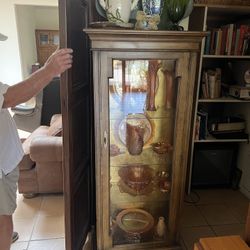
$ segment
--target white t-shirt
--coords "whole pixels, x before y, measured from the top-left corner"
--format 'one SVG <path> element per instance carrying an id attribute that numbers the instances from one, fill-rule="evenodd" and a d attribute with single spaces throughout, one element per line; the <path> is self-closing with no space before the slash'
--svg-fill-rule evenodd
<path id="1" fill-rule="evenodd" d="M 2 171 L 5 175 L 7 174 L 13 170 L 18 164 L 21 160 L 24 154 L 22 147 L 21 141 L 20 141 L 15 123 L 8 110 L 9 109 L 3 109 L 2 106 L 4 101 L 4 97 L 3 94 L 5 94 L 9 86 L 0 82 L 0 177 L 1 179 Z"/>

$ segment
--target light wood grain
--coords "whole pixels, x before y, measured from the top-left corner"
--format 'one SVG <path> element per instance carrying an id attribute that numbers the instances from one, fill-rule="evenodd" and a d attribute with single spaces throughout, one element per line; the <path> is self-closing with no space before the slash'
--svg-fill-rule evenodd
<path id="1" fill-rule="evenodd" d="M 199 241 L 204 250 L 249 250 L 249 248 L 247 245 L 240 236 L 222 236 L 224 237 L 219 237 L 203 238 Z"/>
<path id="2" fill-rule="evenodd" d="M 115 30 L 93 29 L 84 30 L 89 36 L 92 44 L 93 60 L 94 99 L 95 121 L 95 153 L 96 173 L 97 239 L 97 248 L 101 250 L 106 249 L 134 250 L 139 249 L 177 249 L 181 248 L 175 243 L 178 241 L 179 222 L 184 193 L 189 140 L 189 133 L 191 126 L 191 118 L 195 78 L 198 56 L 204 32 L 178 32 L 156 31 Z M 111 221 L 112 214 L 110 200 L 111 191 L 110 184 L 110 175 L 109 140 L 110 136 L 109 99 L 109 78 L 112 78 L 113 71 L 112 60 L 156 60 L 172 60 L 175 64 L 175 75 L 178 79 L 178 89 L 175 119 L 175 126 L 173 130 L 174 146 L 172 165 L 172 182 L 168 221 L 169 233 L 165 242 L 158 242 L 154 241 L 135 244 L 113 245 Z M 108 140 L 107 145 L 104 144 L 104 135 L 106 132 Z M 155 195 L 153 202 L 160 202 Z"/>

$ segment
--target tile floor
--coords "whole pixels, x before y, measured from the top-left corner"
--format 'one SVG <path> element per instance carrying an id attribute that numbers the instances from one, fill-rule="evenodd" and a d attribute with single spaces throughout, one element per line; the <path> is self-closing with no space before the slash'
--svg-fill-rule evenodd
<path id="1" fill-rule="evenodd" d="M 22 194 L 17 194 L 17 208 L 13 216 L 14 226 L 14 230 L 19 233 L 19 240 L 12 244 L 11 250 L 64 250 L 65 248 L 64 242 L 65 238 L 64 225 L 64 202 L 62 194 L 54 195 L 41 195 L 31 199 L 24 199 Z M 18 131 L 20 138 L 27 138 L 30 133 L 23 130 L 18 129 Z"/>
<path id="2" fill-rule="evenodd" d="M 207 190 L 195 190 L 190 196 L 186 197 L 181 224 L 182 225 L 181 234 L 183 250 L 189 250 L 193 249 L 193 245 L 200 237 L 204 237 L 237 234 L 244 235 L 245 219 L 248 207 L 249 200 L 240 192 L 229 189 L 209 189 Z M 45 195 L 36 197 L 32 199 L 24 199 L 22 195 L 18 195 L 17 201 L 18 205 L 17 209 L 14 215 L 14 224 L 15 230 L 19 232 L 19 240 L 12 245 L 11 250 L 64 250 L 64 216 L 63 195 Z"/>
<path id="3" fill-rule="evenodd" d="M 11 250 L 61 250 L 65 249 L 64 244 L 64 212 L 63 195 L 41 195 L 31 199 L 24 199 L 22 195 L 18 194 L 17 199 L 17 208 L 15 212 L 13 217 L 14 225 L 14 230 L 19 233 L 19 239 L 11 246 Z"/>
<path id="4" fill-rule="evenodd" d="M 181 234 L 183 249 L 188 250 L 193 249 L 193 245 L 199 238 L 204 237 L 230 235 L 243 235 L 244 231 L 247 212 L 249 201 L 243 194 L 238 191 L 235 191 L 231 189 L 206 189 L 202 190 L 194 190 L 189 197 L 186 197 L 186 201 L 184 206 L 182 219 L 181 222 Z"/>

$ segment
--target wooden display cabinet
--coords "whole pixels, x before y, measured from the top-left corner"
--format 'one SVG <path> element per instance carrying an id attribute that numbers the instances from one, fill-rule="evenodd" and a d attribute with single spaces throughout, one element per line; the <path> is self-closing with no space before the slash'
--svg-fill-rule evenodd
<path id="1" fill-rule="evenodd" d="M 90 36 L 93 61 L 94 99 L 95 121 L 95 153 L 96 173 L 97 249 L 178 249 L 179 220 L 184 192 L 192 109 L 197 60 L 199 56 L 201 40 L 205 33 L 199 32 L 179 32 L 120 30 L 86 29 L 85 32 Z"/>
<path id="2" fill-rule="evenodd" d="M 37 59 L 41 66 L 42 65 L 43 65 L 52 53 L 56 50 L 59 45 L 59 31 L 57 30 L 36 30 L 36 39 L 37 55 Z"/>

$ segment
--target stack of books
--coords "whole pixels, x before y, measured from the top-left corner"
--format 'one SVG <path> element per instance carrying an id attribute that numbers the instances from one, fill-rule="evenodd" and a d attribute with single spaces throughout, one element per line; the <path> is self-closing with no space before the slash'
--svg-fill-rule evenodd
<path id="1" fill-rule="evenodd" d="M 240 25 L 233 23 L 225 25 L 218 28 L 215 28 L 208 30 L 208 34 L 206 38 L 204 54 L 215 55 L 250 55 L 250 25 L 242 24 Z"/>
<path id="2" fill-rule="evenodd" d="M 201 98 L 206 99 L 212 99 L 221 97 L 221 70 L 220 68 L 216 68 L 216 69 L 203 70 L 202 74 L 201 91 Z"/>

